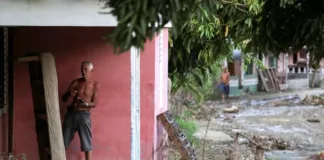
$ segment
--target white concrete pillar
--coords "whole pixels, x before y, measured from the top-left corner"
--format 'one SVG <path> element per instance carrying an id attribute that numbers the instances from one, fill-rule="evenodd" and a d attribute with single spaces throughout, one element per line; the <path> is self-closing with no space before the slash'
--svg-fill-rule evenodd
<path id="1" fill-rule="evenodd" d="M 130 56 L 131 82 L 131 86 L 130 90 L 131 94 L 131 100 L 130 104 L 131 108 L 131 138 L 130 136 L 131 142 L 131 160 L 140 160 L 141 158 L 141 154 L 140 153 L 141 149 L 140 143 L 141 139 L 140 134 L 140 49 L 135 47 L 132 47 L 130 51 Z"/>

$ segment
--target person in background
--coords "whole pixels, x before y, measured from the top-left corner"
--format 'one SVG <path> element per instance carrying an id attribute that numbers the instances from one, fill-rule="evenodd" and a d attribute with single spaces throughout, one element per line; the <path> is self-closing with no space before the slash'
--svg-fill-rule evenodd
<path id="1" fill-rule="evenodd" d="M 229 86 L 230 74 L 227 69 L 227 67 L 225 67 L 224 66 L 223 71 L 221 75 L 221 82 L 219 86 L 220 90 L 221 90 L 222 102 L 225 102 L 225 95 L 227 99 L 229 95 Z"/>

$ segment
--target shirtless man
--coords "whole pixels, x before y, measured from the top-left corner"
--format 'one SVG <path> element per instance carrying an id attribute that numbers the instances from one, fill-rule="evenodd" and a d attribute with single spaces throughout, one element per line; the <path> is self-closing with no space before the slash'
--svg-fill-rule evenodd
<path id="1" fill-rule="evenodd" d="M 229 86 L 230 74 L 227 69 L 226 66 L 223 70 L 222 74 L 221 75 L 221 82 L 220 87 L 222 95 L 222 101 L 225 102 L 225 94 L 227 98 L 229 94 Z"/>
<path id="2" fill-rule="evenodd" d="M 92 80 L 92 74 L 94 66 L 91 62 L 86 61 L 81 64 L 81 69 L 82 77 L 74 80 L 71 83 L 65 94 L 63 96 L 61 101 L 66 102 L 70 99 L 72 99 L 72 103 L 68 106 L 66 116 L 65 114 L 63 125 L 63 137 L 65 148 L 66 150 L 73 139 L 76 131 L 77 131 L 80 138 L 81 146 L 81 151 L 85 153 L 86 160 L 91 160 L 92 142 L 91 124 L 90 111 L 91 108 L 95 108 L 98 100 L 99 83 Z"/>

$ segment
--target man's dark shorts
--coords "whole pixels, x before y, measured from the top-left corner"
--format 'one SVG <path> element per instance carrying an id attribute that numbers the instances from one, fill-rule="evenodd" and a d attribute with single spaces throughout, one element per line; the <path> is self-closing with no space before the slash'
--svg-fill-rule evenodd
<path id="1" fill-rule="evenodd" d="M 219 87 L 221 91 L 221 93 L 222 93 L 228 96 L 229 94 L 229 85 L 224 84 L 226 83 L 221 83 L 219 86 Z"/>
<path id="2" fill-rule="evenodd" d="M 72 107 L 68 107 L 67 113 L 66 114 L 64 118 L 63 127 L 63 137 L 65 148 L 66 150 L 73 139 L 76 131 L 77 132 L 80 138 L 81 146 L 81 151 L 85 152 L 87 151 L 91 151 L 92 149 L 92 145 L 91 140 L 92 142 L 91 123 L 90 112 L 88 111 L 73 111 Z"/>

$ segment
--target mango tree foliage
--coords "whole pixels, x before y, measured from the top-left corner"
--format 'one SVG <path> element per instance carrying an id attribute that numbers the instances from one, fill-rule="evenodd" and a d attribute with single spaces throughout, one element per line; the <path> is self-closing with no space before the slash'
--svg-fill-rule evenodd
<path id="1" fill-rule="evenodd" d="M 119 22 L 117 28 L 108 36 L 110 40 L 114 45 L 116 49 L 116 53 L 121 53 L 127 50 L 132 46 L 144 48 L 144 44 L 148 39 L 152 39 L 156 33 L 160 31 L 164 25 L 171 21 L 173 26 L 171 30 L 170 47 L 169 75 L 181 85 L 185 85 L 185 80 L 194 79 L 200 84 L 204 83 L 202 77 L 211 71 L 210 66 L 224 57 L 228 57 L 231 53 L 233 48 L 243 49 L 244 53 L 265 54 L 270 54 L 277 55 L 282 52 L 288 52 L 295 51 L 305 46 L 309 49 L 311 61 L 317 64 L 316 60 L 320 60 L 324 56 L 323 51 L 323 36 L 324 32 L 323 21 L 324 9 L 323 0 L 197 0 L 195 1 L 183 0 L 110 0 L 105 4 L 112 8 L 112 14 L 116 16 Z"/>
<path id="2" fill-rule="evenodd" d="M 252 37 L 246 48 L 247 51 L 255 53 L 271 53 L 277 55 L 283 52 L 289 53 L 292 51 L 296 51 L 306 46 L 309 50 L 311 56 L 321 59 L 324 55 L 324 47 L 323 43 L 324 35 L 324 0 L 273 0 L 264 2 L 262 10 L 258 15 L 258 23 L 252 23 Z"/>
<path id="3" fill-rule="evenodd" d="M 258 1 L 238 1 L 234 2 L 226 1 L 218 1 L 213 9 L 206 3 L 201 3 L 192 10 L 187 19 L 183 23 L 178 35 L 169 34 L 171 35 L 169 58 L 170 56 L 169 65 L 169 75 L 173 81 L 178 81 L 177 86 L 188 86 L 192 84 L 188 79 L 193 79 L 199 84 L 198 87 L 202 87 L 206 78 L 212 70 L 211 67 L 216 63 L 220 69 L 221 65 L 220 61 L 225 58 L 230 59 L 234 48 L 239 46 L 234 44 L 240 44 L 250 36 L 251 25 L 253 18 L 258 12 L 260 8 Z M 173 86 L 173 89 L 177 91 L 177 87 Z M 194 89 L 192 85 L 190 88 Z"/>
<path id="4" fill-rule="evenodd" d="M 231 56 L 234 47 L 239 47 L 242 42 L 251 37 L 252 23 L 255 23 L 255 17 L 260 11 L 262 4 L 257 0 L 218 0 L 220 1 L 208 0 L 193 1 L 185 0 L 141 0 L 137 1 L 133 0 L 110 0 L 105 4 L 113 9 L 111 13 L 116 16 L 119 22 L 117 27 L 108 37 L 116 48 L 116 52 L 119 53 L 126 51 L 132 46 L 143 48 L 146 40 L 151 39 L 162 29 L 162 27 L 170 21 L 172 22 L 172 29 L 170 30 L 169 71 L 169 75 L 173 81 L 177 81 L 179 83 L 172 83 L 179 86 L 188 85 L 185 80 L 194 79 L 198 84 L 202 85 L 206 75 L 212 71 L 211 67 L 214 63 L 221 64 L 217 61 Z M 173 90 L 179 88 L 173 86 Z"/>

